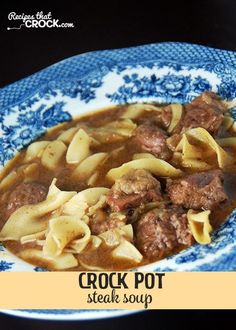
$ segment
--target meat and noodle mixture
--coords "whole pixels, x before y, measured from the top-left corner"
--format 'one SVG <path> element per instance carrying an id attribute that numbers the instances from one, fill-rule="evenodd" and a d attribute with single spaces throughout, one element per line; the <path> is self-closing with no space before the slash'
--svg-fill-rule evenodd
<path id="1" fill-rule="evenodd" d="M 211 232 L 223 222 L 236 206 L 236 137 L 234 121 L 230 116 L 228 103 L 222 100 L 214 92 L 205 92 L 188 104 L 135 104 L 118 106 L 90 114 L 56 126 L 35 142 L 31 144 L 10 161 L 1 173 L 0 190 L 0 241 L 17 256 L 33 264 L 52 270 L 123 270 L 147 264 L 179 252 L 195 244 L 209 244 L 211 240 Z"/>

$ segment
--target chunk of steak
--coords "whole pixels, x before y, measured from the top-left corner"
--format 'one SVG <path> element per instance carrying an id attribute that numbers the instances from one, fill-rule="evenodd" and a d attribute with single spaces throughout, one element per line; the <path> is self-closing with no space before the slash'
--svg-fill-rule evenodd
<path id="1" fill-rule="evenodd" d="M 179 243 L 183 245 L 190 246 L 192 245 L 194 240 L 192 235 L 188 226 L 187 216 L 186 213 L 181 206 L 174 205 L 170 205 L 166 210 L 166 214 L 167 222 L 169 218 L 170 220 L 172 225 L 175 229 L 177 240 L 178 238 L 178 243 Z"/>
<path id="2" fill-rule="evenodd" d="M 148 122 L 137 127 L 134 132 L 134 136 L 133 140 L 134 142 L 140 149 L 142 151 L 150 152 L 158 158 L 160 158 L 166 160 L 170 159 L 172 153 L 169 149 L 166 143 L 167 135 L 165 131 L 157 126 Z"/>
<path id="3" fill-rule="evenodd" d="M 151 260 L 165 257 L 177 248 L 183 245 L 189 246 L 193 244 L 193 237 L 188 227 L 186 212 L 180 207 L 172 206 L 168 206 L 163 209 L 155 209 L 145 214 L 137 223 L 135 230 L 135 243 L 137 247 L 144 256 Z"/>
<path id="4" fill-rule="evenodd" d="M 111 189 L 107 197 L 107 202 L 110 206 L 115 212 L 124 210 L 130 208 L 136 207 L 149 202 L 158 201 L 162 200 L 160 185 L 159 181 L 154 178 L 148 171 L 141 169 L 132 170 L 127 173 L 117 180 Z"/>
<path id="5" fill-rule="evenodd" d="M 89 224 L 90 229 L 92 234 L 94 235 L 98 235 L 108 230 L 118 228 L 126 224 L 126 219 L 125 217 L 121 217 L 117 214 L 118 215 L 114 214 L 110 216 L 108 216 L 106 212 L 100 209 L 101 210 L 97 210 L 96 214 L 90 219 Z"/>
<path id="6" fill-rule="evenodd" d="M 9 218 L 9 216 L 19 208 L 25 205 L 38 203 L 42 201 L 46 198 L 47 193 L 47 189 L 41 184 L 37 183 L 21 183 L 13 190 L 9 196 L 8 204 L 6 210 L 6 217 Z"/>
<path id="7" fill-rule="evenodd" d="M 224 190 L 222 182 L 223 180 L 223 173 L 219 170 L 213 170 L 211 171 L 198 173 L 186 176 L 182 178 L 173 180 L 171 179 L 167 179 L 167 187 L 166 185 L 167 192 L 170 198 L 173 203 L 178 205 L 182 205 L 186 208 L 198 209 L 211 210 L 218 206 L 222 202 L 228 198 Z"/>
<path id="8" fill-rule="evenodd" d="M 206 129 L 210 134 L 215 135 L 218 131 L 222 123 L 223 119 L 223 114 L 226 110 L 225 106 L 221 100 L 215 93 L 211 92 L 205 92 L 196 98 L 189 104 L 185 106 L 185 114 L 183 119 L 179 127 L 182 127 L 182 133 L 188 129 L 199 127 Z"/>

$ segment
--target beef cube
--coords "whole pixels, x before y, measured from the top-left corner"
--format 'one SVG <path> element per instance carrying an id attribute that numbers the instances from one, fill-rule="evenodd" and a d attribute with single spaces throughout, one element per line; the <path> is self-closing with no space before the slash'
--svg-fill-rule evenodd
<path id="1" fill-rule="evenodd" d="M 221 100 L 215 93 L 211 92 L 205 92 L 198 97 L 194 99 L 191 103 L 185 106 L 185 114 L 183 119 L 181 123 L 177 129 L 182 127 L 182 133 L 188 129 L 199 127 L 206 129 L 210 134 L 214 135 L 218 132 L 223 120 L 223 114 L 226 110 L 225 106 Z"/>
<path id="2" fill-rule="evenodd" d="M 134 137 L 133 141 L 138 147 L 142 151 L 149 152 L 156 156 L 157 158 L 161 158 L 162 159 L 167 160 L 171 158 L 172 153 L 169 149 L 166 143 L 167 135 L 165 131 L 157 126 L 148 122 L 139 126 L 138 126 L 134 132 Z"/>
<path id="3" fill-rule="evenodd" d="M 186 213 L 181 206 L 174 205 L 170 205 L 167 209 L 166 211 L 166 215 L 167 219 L 170 219 L 172 225 L 175 229 L 177 239 L 179 244 L 190 246 L 193 244 L 194 240 L 192 235 L 188 226 L 187 216 Z"/>
<path id="4" fill-rule="evenodd" d="M 198 173 L 186 176 L 182 178 L 173 180 L 171 179 L 167 179 L 167 187 L 166 185 L 167 192 L 170 198 L 173 203 L 178 205 L 182 205 L 186 208 L 199 209 L 208 210 L 212 210 L 219 205 L 219 204 L 227 199 L 227 196 L 224 190 L 222 182 L 223 180 L 223 173 L 219 170 L 213 170 L 211 171 Z"/>
<path id="5" fill-rule="evenodd" d="M 12 191 L 9 197 L 8 204 L 6 210 L 6 218 L 10 218 L 8 217 L 19 208 L 22 206 L 30 204 L 34 204 L 38 203 L 42 201 L 46 198 L 47 193 L 47 189 L 41 184 L 37 183 L 21 183 Z"/>
<path id="6" fill-rule="evenodd" d="M 150 260 L 159 259 L 168 255 L 180 246 L 184 245 L 189 246 L 193 244 L 194 239 L 188 227 L 186 212 L 181 207 L 171 206 L 167 206 L 166 208 L 160 209 L 154 209 L 143 215 L 141 219 L 137 223 L 135 229 L 135 244 L 142 254 Z"/>
<path id="7" fill-rule="evenodd" d="M 154 178 L 148 171 L 141 169 L 131 170 L 126 174 L 116 181 L 107 197 L 107 202 L 110 206 L 114 212 L 125 210 L 129 208 L 133 208 L 149 202 L 158 201 L 162 200 L 159 181 Z"/>

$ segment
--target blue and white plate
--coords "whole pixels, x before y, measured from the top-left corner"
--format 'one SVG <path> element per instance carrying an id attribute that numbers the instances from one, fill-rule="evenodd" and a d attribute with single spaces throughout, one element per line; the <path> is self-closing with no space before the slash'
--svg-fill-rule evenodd
<path id="1" fill-rule="evenodd" d="M 228 51 L 181 43 L 167 43 L 153 44 L 123 49 L 100 51 L 84 54 L 67 59 L 51 66 L 31 76 L 19 81 L 0 90 L 0 165 L 4 165 L 16 152 L 34 140 L 49 128 L 60 122 L 69 120 L 74 116 L 105 107 L 116 104 L 139 102 L 176 102 L 183 103 L 188 102 L 206 90 L 212 90 L 220 94 L 224 99 L 231 100 L 236 99 L 236 53 Z M 221 227 L 213 233 L 213 239 L 211 244 L 206 246 L 195 245 L 179 254 L 141 268 L 150 271 L 236 271 L 236 210 Z M 10 313 L 27 317 L 34 317 L 46 319 L 89 319 L 122 315 L 129 312 L 122 311 L 48 310 L 10 311 Z M 19 259 L 0 245 L 0 271 L 42 271 L 42 269 L 29 264 Z M 236 118 L 236 109 L 232 109 L 232 116 Z"/>

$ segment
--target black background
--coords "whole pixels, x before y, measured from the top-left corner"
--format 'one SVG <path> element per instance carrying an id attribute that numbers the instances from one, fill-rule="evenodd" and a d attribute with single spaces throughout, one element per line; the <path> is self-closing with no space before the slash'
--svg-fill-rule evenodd
<path id="1" fill-rule="evenodd" d="M 1 2 L 0 13 L 0 87 L 6 85 L 33 73 L 47 66 L 70 56 L 93 50 L 126 47 L 156 42 L 169 41 L 182 41 L 231 50 L 236 50 L 236 0 L 201 0 L 197 1 L 189 0 L 184 1 L 156 0 L 152 1 L 144 0 L 132 2 L 128 1 L 114 0 L 107 2 L 92 0 L 58 0 L 57 6 L 48 1 L 42 2 L 32 1 L 25 6 L 21 1 L 12 1 L 6 0 Z M 38 11 L 52 12 L 52 16 L 62 22 L 74 22 L 75 28 L 71 29 L 28 29 L 24 27 L 20 30 L 7 30 L 7 27 L 17 25 L 20 21 L 10 21 L 6 18 L 10 12 L 34 14 Z"/>
<path id="2" fill-rule="evenodd" d="M 21 1 L 6 1 L 0 5 L 0 87 L 25 77 L 47 66 L 70 56 L 93 50 L 118 48 L 165 41 L 181 41 L 205 45 L 212 47 L 236 51 L 236 0 L 177 1 L 157 0 L 152 2 L 145 0 L 133 2 L 129 1 L 122 2 L 116 0 L 110 1 L 106 4 L 101 1 L 74 1 L 64 0 L 56 5 L 47 1 L 38 3 L 34 1 L 26 5 Z M 29 320 L 7 316 L 3 314 L 0 315 L 0 328 L 5 330 L 17 328 L 26 329 L 91 329 L 95 330 L 126 329 L 199 329 L 208 322 L 211 329 L 221 328 L 221 322 L 226 322 L 224 328 L 236 327 L 230 322 L 235 318 L 235 311 L 228 312 L 216 311 L 149 311 L 129 316 L 105 320 L 81 322 L 56 322 Z M 7 26 L 14 26 L 15 21 L 8 21 L 7 16 L 12 11 L 19 13 L 34 14 L 38 11 L 51 12 L 53 17 L 63 22 L 73 22 L 76 27 L 72 29 L 25 29 L 8 31 Z"/>

